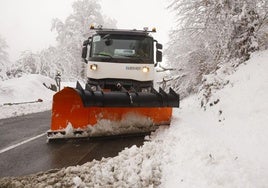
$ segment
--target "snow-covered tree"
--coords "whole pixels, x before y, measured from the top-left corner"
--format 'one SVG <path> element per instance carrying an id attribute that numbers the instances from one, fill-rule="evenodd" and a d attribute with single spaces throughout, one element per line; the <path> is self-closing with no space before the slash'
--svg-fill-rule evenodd
<path id="1" fill-rule="evenodd" d="M 84 64 L 81 61 L 81 53 L 82 43 L 87 37 L 89 32 L 89 28 L 91 24 L 99 25 L 103 25 L 106 27 L 115 27 L 115 21 L 107 18 L 101 14 L 101 7 L 99 3 L 95 0 L 79 0 L 73 3 L 73 13 L 69 16 L 68 16 L 64 22 L 58 19 L 53 20 L 52 30 L 55 30 L 57 33 L 57 38 L 58 44 L 57 46 L 58 50 L 57 54 L 58 58 L 56 63 L 64 64 L 63 69 L 64 67 L 63 74 L 67 77 L 65 78 L 72 77 L 83 77 L 83 68 Z"/>
<path id="2" fill-rule="evenodd" d="M 6 42 L 0 35 L 0 80 L 3 80 L 7 78 L 7 70 L 9 66 L 10 62 L 9 60 L 7 51 L 6 51 L 8 47 Z"/>
<path id="3" fill-rule="evenodd" d="M 21 54 L 19 59 L 15 65 L 14 64 L 10 72 L 10 73 L 16 77 L 18 77 L 24 74 L 41 74 L 49 77 L 53 77 L 55 73 L 54 72 L 53 70 L 57 70 L 59 68 L 57 64 L 50 62 L 57 62 L 57 56 L 55 56 L 56 48 L 54 47 L 49 47 L 49 48 L 37 53 L 34 53 L 30 51 L 25 51 Z"/>
<path id="4" fill-rule="evenodd" d="M 39 54 L 32 53 L 31 51 L 23 51 L 21 55 L 19 60 L 17 61 L 18 67 L 19 70 L 23 70 L 24 73 L 29 74 L 34 74 L 39 73 L 40 65 L 40 61 Z"/>
<path id="5" fill-rule="evenodd" d="M 180 0 L 172 0 L 170 7 L 176 14 L 177 20 L 177 28 L 170 33 L 171 40 L 166 51 L 167 56 L 172 66 L 178 68 L 174 73 L 176 79 L 170 84 L 185 96 L 194 91 L 197 91 L 202 82 L 204 75 L 214 72 L 223 64 L 227 64 L 232 62 L 235 66 L 249 58 L 250 54 L 259 48 L 260 39 L 258 38 L 260 30 L 264 26 L 267 19 L 267 15 L 268 9 L 266 0 L 192 0 L 188 1 Z"/>
<path id="6" fill-rule="evenodd" d="M 106 27 L 115 27 L 115 21 L 111 19 L 107 18 L 101 14 L 101 7 L 99 3 L 95 0 L 78 0 L 73 3 L 73 12 L 63 22 L 59 19 L 54 19 L 52 22 L 52 31 L 55 31 L 57 35 L 56 39 L 57 43 L 55 47 L 50 47 L 37 53 L 25 52 L 23 53 L 17 63 L 20 70 L 14 71 L 20 74 L 23 72 L 30 73 L 35 73 L 42 74 L 47 76 L 54 77 L 57 71 L 61 71 L 63 79 L 71 79 L 75 80 L 79 78 L 83 77 L 83 68 L 85 65 L 81 60 L 81 55 L 82 45 L 83 41 L 87 39 L 89 30 L 91 24 L 102 25 Z"/>

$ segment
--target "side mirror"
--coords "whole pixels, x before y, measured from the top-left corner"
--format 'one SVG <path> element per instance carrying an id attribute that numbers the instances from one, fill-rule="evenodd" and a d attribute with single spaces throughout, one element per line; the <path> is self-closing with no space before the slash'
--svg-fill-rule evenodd
<path id="1" fill-rule="evenodd" d="M 90 44 L 90 40 L 91 38 L 88 39 L 83 42 L 82 55 L 82 57 L 85 62 L 86 64 L 87 62 L 87 60 L 86 60 L 88 52 L 88 47 Z"/>
<path id="2" fill-rule="evenodd" d="M 88 49 L 87 46 L 83 46 L 82 51 L 82 58 L 85 60 L 87 57 L 87 53 Z"/>
<path id="3" fill-rule="evenodd" d="M 158 50 L 156 52 L 156 62 L 162 62 L 162 52 Z"/>
<path id="4" fill-rule="evenodd" d="M 89 40 L 85 40 L 83 43 L 83 46 L 86 46 L 90 44 Z"/>
<path id="5" fill-rule="evenodd" d="M 163 49 L 163 45 L 159 43 L 156 43 L 156 49 Z"/>

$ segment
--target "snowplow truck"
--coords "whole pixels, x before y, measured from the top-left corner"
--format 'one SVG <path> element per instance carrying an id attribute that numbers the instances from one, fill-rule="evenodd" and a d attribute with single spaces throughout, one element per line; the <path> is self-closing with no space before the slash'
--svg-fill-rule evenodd
<path id="1" fill-rule="evenodd" d="M 169 125 L 171 121 L 173 107 L 179 107 L 180 99 L 178 94 L 170 88 L 168 94 L 160 87 L 158 92 L 153 88 L 155 67 L 162 61 L 162 45 L 155 40 L 150 34 L 156 30 L 147 30 L 149 29 L 139 30 L 105 29 L 100 27 L 98 28 L 91 27 L 91 36 L 83 42 L 82 53 L 82 57 L 86 65 L 87 82 L 83 88 L 78 82 L 76 88 L 66 87 L 53 96 L 51 129 L 48 132 L 48 138 L 102 136 L 122 134 L 137 133 L 154 129 L 160 125 Z"/>

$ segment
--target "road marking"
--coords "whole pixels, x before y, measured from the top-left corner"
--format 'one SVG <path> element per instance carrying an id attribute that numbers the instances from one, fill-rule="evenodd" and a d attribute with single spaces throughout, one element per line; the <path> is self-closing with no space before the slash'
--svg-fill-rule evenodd
<path id="1" fill-rule="evenodd" d="M 1 150 L 0 149 L 0 154 L 4 153 L 5 152 L 15 148 L 19 146 L 34 140 L 45 135 L 46 135 L 46 133 L 42 133 L 42 134 L 36 136 L 28 139 L 19 143 L 16 144 L 8 147 Z"/>

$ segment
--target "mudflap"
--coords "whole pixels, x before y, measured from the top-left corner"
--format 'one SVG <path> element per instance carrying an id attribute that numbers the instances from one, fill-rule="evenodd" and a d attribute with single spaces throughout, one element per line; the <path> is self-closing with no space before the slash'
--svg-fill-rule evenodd
<path id="1" fill-rule="evenodd" d="M 154 126 L 165 125 L 169 125 L 172 117 L 172 107 L 166 107 L 161 101 L 161 104 L 150 107 L 146 103 L 146 106 L 125 105 L 123 107 L 117 106 L 106 106 L 95 100 L 105 100 L 104 98 L 109 95 L 102 92 L 102 97 L 95 98 L 92 106 L 85 105 L 92 97 L 85 96 L 85 91 L 74 88 L 67 87 L 54 95 L 53 98 L 52 112 L 51 127 L 48 133 L 48 139 L 53 138 L 69 137 L 82 136 L 80 137 L 90 136 L 95 133 L 97 135 L 102 131 L 106 134 L 117 134 L 131 132 L 130 127 L 134 125 L 137 132 L 144 130 L 145 132 L 149 129 L 155 130 Z M 127 93 L 129 99 L 131 104 L 133 98 Z M 115 131 L 120 129 L 123 128 L 123 132 Z M 94 92 L 92 95 L 97 96 Z M 115 94 L 110 92 L 113 96 Z"/>

